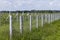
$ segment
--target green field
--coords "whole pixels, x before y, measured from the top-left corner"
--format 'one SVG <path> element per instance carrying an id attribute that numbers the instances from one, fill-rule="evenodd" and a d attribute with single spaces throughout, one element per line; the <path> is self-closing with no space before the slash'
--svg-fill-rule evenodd
<path id="1" fill-rule="evenodd" d="M 20 30 L 19 25 L 20 27 L 19 22 L 19 18 L 17 22 L 16 18 L 16 14 L 12 14 L 13 18 L 13 29 L 12 40 L 60 40 L 60 20 L 55 21 L 50 24 L 46 23 L 46 25 L 45 23 L 43 27 L 40 26 L 41 22 L 40 24 L 41 20 L 39 20 L 39 28 L 37 30 L 36 27 L 35 15 L 31 15 L 33 16 L 32 23 L 32 31 L 30 33 L 29 28 L 29 20 L 28 18 L 27 20 L 28 16 L 24 15 L 24 20 L 23 23 L 24 21 L 23 26 L 24 31 L 23 29 L 23 34 L 20 34 Z M 2 14 L 2 16 L 0 18 L 0 40 L 9 40 L 10 39 L 9 35 L 10 37 L 9 32 L 9 17 L 8 16 L 10 15 L 6 14 Z M 18 18 L 20 15 L 19 13 L 19 15 Z"/>

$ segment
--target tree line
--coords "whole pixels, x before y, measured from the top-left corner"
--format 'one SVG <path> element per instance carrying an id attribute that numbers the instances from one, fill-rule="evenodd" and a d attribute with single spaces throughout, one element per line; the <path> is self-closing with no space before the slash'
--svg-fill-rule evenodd
<path id="1" fill-rule="evenodd" d="M 60 13 L 60 11 L 58 10 L 32 10 L 28 11 L 30 10 L 25 10 L 21 11 L 17 10 L 18 11 L 0 11 L 0 13 L 10 13 L 8 12 L 13 13 Z"/>

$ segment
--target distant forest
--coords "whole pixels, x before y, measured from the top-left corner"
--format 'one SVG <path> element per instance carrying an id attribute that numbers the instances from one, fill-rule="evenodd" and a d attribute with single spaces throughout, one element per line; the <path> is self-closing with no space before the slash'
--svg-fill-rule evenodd
<path id="1" fill-rule="evenodd" d="M 27 11 L 29 10 L 26 10 L 22 11 L 0 11 L 0 13 L 10 13 L 8 12 L 13 13 L 24 13 L 22 12 L 27 13 L 60 13 L 60 10 L 35 10 Z"/>

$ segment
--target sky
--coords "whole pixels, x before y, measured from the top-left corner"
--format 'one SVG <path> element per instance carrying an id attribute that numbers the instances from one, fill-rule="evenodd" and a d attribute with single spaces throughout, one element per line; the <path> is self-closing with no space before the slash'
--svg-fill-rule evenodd
<path id="1" fill-rule="evenodd" d="M 9 11 L 24 10 L 60 10 L 60 0 L 0 0 L 0 11 L 4 10 Z"/>

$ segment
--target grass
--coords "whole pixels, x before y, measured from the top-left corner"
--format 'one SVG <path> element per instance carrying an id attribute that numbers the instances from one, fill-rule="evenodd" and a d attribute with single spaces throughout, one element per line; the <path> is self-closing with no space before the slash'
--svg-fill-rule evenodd
<path id="1" fill-rule="evenodd" d="M 12 40 L 60 40 L 60 20 L 58 20 L 51 23 L 51 24 L 48 24 L 46 23 L 46 24 L 44 24 L 44 27 L 42 27 L 39 25 L 39 28 L 37 30 L 35 26 L 35 23 L 36 21 L 34 21 L 35 20 L 35 18 L 34 19 L 32 19 L 32 31 L 31 32 L 29 31 L 29 20 L 27 18 L 24 19 L 24 24 L 23 23 L 24 31 L 23 31 L 23 34 L 20 34 L 20 30 L 19 30 L 19 22 L 16 21 L 16 18 L 13 19 L 13 35 L 12 35 Z M 0 25 L 0 40 L 9 40 L 9 22 L 6 23 L 5 21 L 3 24 Z M 39 20 L 39 24 L 40 24 L 40 20 Z M 27 16 L 26 16 L 27 17 Z M 4 19 L 5 20 L 5 19 Z M 3 21 L 2 21 L 3 22 Z"/>
<path id="2" fill-rule="evenodd" d="M 58 21 L 56 21 L 50 24 L 45 24 L 44 27 L 39 27 L 38 30 L 36 28 L 32 29 L 32 32 L 28 32 L 30 31 L 28 30 L 24 32 L 22 33 L 24 34 L 20 34 L 20 32 L 16 30 L 19 30 L 14 28 L 13 31 L 13 35 L 12 39 L 15 40 L 60 40 L 60 23 L 59 25 L 60 21 L 59 19 Z M 0 27 L 0 40 L 9 40 L 9 29 L 8 25 L 4 25 Z"/>

